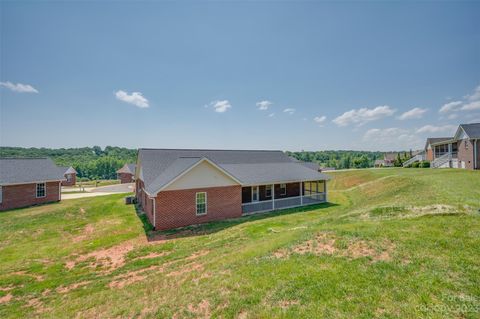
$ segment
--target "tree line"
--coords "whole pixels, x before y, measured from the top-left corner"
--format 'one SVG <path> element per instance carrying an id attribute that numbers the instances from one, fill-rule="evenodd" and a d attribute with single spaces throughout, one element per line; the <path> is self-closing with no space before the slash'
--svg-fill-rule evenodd
<path id="1" fill-rule="evenodd" d="M 291 152 L 287 151 L 287 154 L 299 160 L 307 162 L 314 162 L 318 164 L 322 167 L 332 167 L 336 169 L 364 168 L 373 167 L 376 159 L 383 159 L 385 153 L 381 152 L 359 151 L 342 150 L 338 151 L 328 150 L 330 151 L 311 151 Z"/>

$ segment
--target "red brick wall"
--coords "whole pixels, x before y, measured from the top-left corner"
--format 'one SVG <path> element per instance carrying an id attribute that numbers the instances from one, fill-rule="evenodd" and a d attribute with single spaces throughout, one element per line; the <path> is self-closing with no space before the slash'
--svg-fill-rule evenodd
<path id="1" fill-rule="evenodd" d="M 429 148 L 431 149 L 427 149 L 426 155 L 426 159 L 427 161 L 431 161 L 435 160 L 433 158 L 433 149 Z"/>
<path id="2" fill-rule="evenodd" d="M 457 145 L 458 149 L 458 161 L 463 161 L 465 164 L 465 168 L 468 169 L 472 170 L 474 165 L 474 146 L 472 142 L 472 141 L 466 139 L 464 140 L 460 140 Z"/>
<path id="3" fill-rule="evenodd" d="M 59 182 L 47 182 L 46 185 L 46 196 L 42 198 L 36 198 L 36 184 L 26 184 L 14 185 L 2 186 L 2 203 L 0 203 L 0 211 L 8 209 L 23 207 L 39 204 L 58 201 L 60 200 L 59 191 Z"/>
<path id="4" fill-rule="evenodd" d="M 70 175 L 71 180 L 69 181 L 65 180 L 67 181 L 62 181 L 62 186 L 72 186 L 76 184 L 76 174 L 65 174 L 65 178 L 67 179 L 67 175 Z"/>
<path id="5" fill-rule="evenodd" d="M 144 189 L 144 184 L 142 180 L 137 180 L 135 183 L 135 190 L 136 194 L 135 194 L 137 201 L 141 208 L 146 214 L 151 224 L 153 225 L 153 200 L 149 198 L 149 196 L 144 192 L 143 187 Z"/>
<path id="6" fill-rule="evenodd" d="M 480 169 L 480 140 L 477 140 L 476 142 L 477 146 L 476 150 L 477 154 L 477 167 L 474 169 Z"/>
<path id="7" fill-rule="evenodd" d="M 185 226 L 230 218 L 240 217 L 242 215 L 241 202 L 241 195 L 242 191 L 241 186 L 234 186 L 203 188 L 183 190 L 163 191 L 158 194 L 156 200 L 156 229 L 163 230 Z M 196 216 L 196 192 L 207 192 L 207 215 Z"/>
<path id="8" fill-rule="evenodd" d="M 122 184 L 125 183 L 132 183 L 133 181 L 133 174 L 127 173 L 118 173 L 117 175 L 117 179 L 119 179 Z"/>

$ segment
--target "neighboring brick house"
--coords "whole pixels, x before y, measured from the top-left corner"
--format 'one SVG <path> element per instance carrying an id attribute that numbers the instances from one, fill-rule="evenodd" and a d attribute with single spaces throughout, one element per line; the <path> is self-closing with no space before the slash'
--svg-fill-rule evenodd
<path id="1" fill-rule="evenodd" d="M 76 183 L 76 176 L 77 172 L 74 168 L 70 166 L 71 167 L 60 167 L 65 170 L 64 176 L 66 180 L 62 182 L 62 186 L 74 186 Z"/>
<path id="2" fill-rule="evenodd" d="M 480 123 L 474 123 L 470 124 L 461 124 L 453 137 L 433 138 L 428 138 L 426 144 L 425 149 L 426 159 L 431 162 L 431 167 L 436 168 L 461 168 L 473 170 L 476 169 L 480 169 Z"/>
<path id="3" fill-rule="evenodd" d="M 61 201 L 61 184 L 65 179 L 64 174 L 65 170 L 55 165 L 50 159 L 44 158 L 0 158 L 0 211 L 50 202 Z"/>
<path id="4" fill-rule="evenodd" d="M 252 213 L 327 202 L 326 182 L 330 177 L 290 159 L 287 155 L 280 151 L 201 150 L 161 149 L 140 149 L 138 153 L 136 176 L 136 199 L 155 228 L 162 230 L 236 217 Z"/>
<path id="5" fill-rule="evenodd" d="M 117 174 L 117 179 L 119 179 L 122 184 L 125 183 L 130 183 L 134 182 L 135 174 L 135 170 L 136 164 L 131 163 L 127 164 L 126 164 L 116 172 Z"/>

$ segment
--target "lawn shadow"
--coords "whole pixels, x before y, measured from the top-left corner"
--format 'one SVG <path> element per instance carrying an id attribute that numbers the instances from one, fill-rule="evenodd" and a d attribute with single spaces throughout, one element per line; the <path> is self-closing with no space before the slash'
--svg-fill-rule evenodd
<path id="1" fill-rule="evenodd" d="M 139 205 L 135 205 L 137 215 L 142 222 L 146 237 L 149 242 L 164 241 L 181 238 L 191 237 L 210 234 L 214 233 L 248 222 L 256 221 L 274 217 L 282 216 L 286 215 L 303 213 L 331 207 L 339 206 L 339 204 L 328 202 L 330 203 L 325 203 L 286 209 L 266 212 L 248 215 L 232 219 L 228 219 L 183 227 L 170 230 L 155 231 L 149 221 L 145 213 L 140 209 Z"/>

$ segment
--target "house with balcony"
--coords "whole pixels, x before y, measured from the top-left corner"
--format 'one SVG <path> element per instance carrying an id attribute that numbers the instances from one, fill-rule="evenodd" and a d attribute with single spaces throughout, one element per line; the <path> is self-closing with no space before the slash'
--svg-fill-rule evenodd
<path id="1" fill-rule="evenodd" d="M 327 201 L 327 184 L 328 176 L 292 160 L 282 151 L 171 149 L 140 149 L 138 153 L 135 176 L 137 201 L 155 228 L 162 230 L 236 217 L 255 213 L 307 205 L 323 203 Z"/>
<path id="2" fill-rule="evenodd" d="M 471 124 L 462 124 L 458 127 L 454 136 L 452 137 L 428 138 L 425 146 L 424 159 L 430 161 L 432 168 L 449 168 L 480 169 L 480 123 L 473 123 Z"/>

